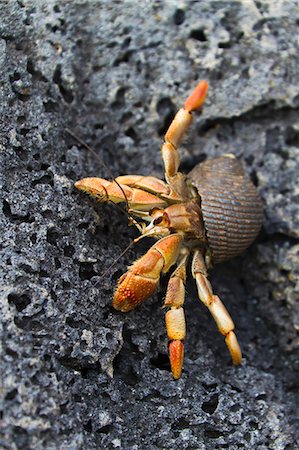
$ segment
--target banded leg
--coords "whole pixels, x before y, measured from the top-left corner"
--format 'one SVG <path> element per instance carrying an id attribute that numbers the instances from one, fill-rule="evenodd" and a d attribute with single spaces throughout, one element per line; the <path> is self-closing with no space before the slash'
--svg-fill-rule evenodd
<path id="1" fill-rule="evenodd" d="M 156 207 L 167 207 L 167 202 L 155 195 L 149 192 L 122 184 L 100 178 L 91 178 L 85 178 L 80 180 L 75 183 L 76 188 L 85 192 L 96 198 L 102 202 L 106 202 L 111 201 L 115 203 L 128 202 L 130 208 L 135 210 L 148 211 Z"/>
<path id="2" fill-rule="evenodd" d="M 169 355 L 172 373 L 174 379 L 180 378 L 182 370 L 184 351 L 184 341 L 186 334 L 186 328 L 185 317 L 183 307 L 185 297 L 186 265 L 189 252 L 186 251 L 183 255 L 176 269 L 171 276 L 168 284 L 164 306 L 165 307 L 170 307 L 165 316 L 167 334 L 170 342 L 169 345 Z"/>
<path id="3" fill-rule="evenodd" d="M 149 249 L 147 253 L 137 260 L 120 279 L 114 296 L 112 304 L 114 308 L 123 312 L 127 312 L 133 309 L 153 294 L 159 283 L 161 273 L 166 273 L 176 261 L 178 257 L 183 238 L 180 234 L 173 234 L 161 239 Z"/>
<path id="4" fill-rule="evenodd" d="M 237 365 L 241 364 L 242 358 L 241 350 L 234 332 L 234 324 L 228 312 L 218 296 L 214 295 L 212 289 L 211 285 L 207 278 L 207 271 L 203 256 L 200 251 L 197 250 L 194 254 L 192 265 L 192 274 L 196 281 L 199 298 L 209 310 L 213 317 L 222 335 L 225 336 L 225 341 L 231 355 L 233 363 Z"/>
<path id="5" fill-rule="evenodd" d="M 208 88 L 208 85 L 206 81 L 201 81 L 185 102 L 184 106 L 178 111 L 174 119 L 170 125 L 164 139 L 165 141 L 161 148 L 165 169 L 165 178 L 167 182 L 175 191 L 184 196 L 186 196 L 184 183 L 182 176 L 178 171 L 180 162 L 178 147 L 182 137 L 189 127 L 192 121 L 192 112 L 200 108 L 204 103 Z"/>

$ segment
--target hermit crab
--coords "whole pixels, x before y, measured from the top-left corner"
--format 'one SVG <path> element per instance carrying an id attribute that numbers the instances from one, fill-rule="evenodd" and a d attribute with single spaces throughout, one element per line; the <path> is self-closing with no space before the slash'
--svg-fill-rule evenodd
<path id="1" fill-rule="evenodd" d="M 255 187 L 243 170 L 241 163 L 230 153 L 198 164 L 188 175 L 183 175 L 179 170 L 180 159 L 178 147 L 184 134 L 192 122 L 192 112 L 202 108 L 208 89 L 207 81 L 201 81 L 177 113 L 165 136 L 161 151 L 165 169 L 165 182 L 152 176 L 132 175 L 122 175 L 111 181 L 100 178 L 85 178 L 75 182 L 75 187 L 90 194 L 101 202 L 126 203 L 130 214 L 141 235 L 135 241 L 145 236 L 154 238 L 158 241 L 120 277 L 112 302 L 114 309 L 124 312 L 130 311 L 152 295 L 159 284 L 160 276 L 168 272 L 173 265 L 177 265 L 169 280 L 164 303 L 167 310 L 165 318 L 169 345 L 169 353 L 171 368 L 174 379 L 179 379 L 182 371 L 186 326 L 183 306 L 185 294 L 186 268 L 190 256 L 192 256 L 191 273 L 196 282 L 199 298 L 210 311 L 228 347 L 233 363 L 237 365 L 241 363 L 242 355 L 234 330 L 234 324 L 228 312 L 218 296 L 214 294 L 210 283 L 207 278 L 207 270 L 214 264 L 228 260 L 244 251 L 255 239 L 261 226 L 262 218 L 262 204 Z"/>

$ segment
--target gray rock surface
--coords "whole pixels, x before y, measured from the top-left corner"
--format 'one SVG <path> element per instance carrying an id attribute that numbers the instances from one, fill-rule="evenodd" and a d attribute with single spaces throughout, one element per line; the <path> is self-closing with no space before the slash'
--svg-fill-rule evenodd
<path id="1" fill-rule="evenodd" d="M 3 396 L 0 448 L 62 450 L 97 449 L 153 450 L 158 449 L 254 449 L 289 450 L 298 448 L 299 289 L 298 285 L 299 239 L 298 163 L 299 149 L 298 1 L 293 0 L 178 1 L 107 1 L 2 0 L 0 25 L 2 238 L 1 263 L 2 354 L 1 361 Z M 211 86 L 205 109 L 195 122 L 181 150 L 183 169 L 188 172 L 197 161 L 229 151 L 241 158 L 265 201 L 265 226 L 258 240 L 247 253 L 211 272 L 212 285 L 232 313 L 244 354 L 244 365 L 232 368 L 224 343 L 206 309 L 197 301 L 193 283 L 188 284 L 186 307 L 188 332 L 183 376 L 177 383 L 172 380 L 167 357 L 167 341 L 161 309 L 165 281 L 159 293 L 135 311 L 125 315 L 112 310 L 111 299 L 115 283 L 127 265 L 148 247 L 141 243 L 127 252 L 103 279 L 101 275 L 136 235 L 118 209 L 96 204 L 73 189 L 74 180 L 87 176 L 110 177 L 125 173 L 164 174 L 159 149 L 165 128 L 198 79 L 207 78 Z M 64 131 L 67 126 L 93 147 L 109 169 Z"/>

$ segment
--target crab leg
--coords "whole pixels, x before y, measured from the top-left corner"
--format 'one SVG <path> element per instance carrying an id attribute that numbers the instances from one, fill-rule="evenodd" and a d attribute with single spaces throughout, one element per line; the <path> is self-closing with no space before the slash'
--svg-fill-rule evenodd
<path id="1" fill-rule="evenodd" d="M 170 307 L 165 316 L 167 334 L 170 341 L 169 346 L 169 353 L 171 368 L 174 379 L 180 378 L 182 370 L 184 351 L 184 341 L 186 334 L 185 314 L 183 308 L 185 297 L 186 265 L 189 252 L 184 254 L 178 266 L 171 276 L 169 281 L 164 304 L 164 307 Z"/>
<path id="2" fill-rule="evenodd" d="M 202 80 L 188 98 L 183 106 L 177 113 L 169 127 L 166 133 L 164 143 L 161 150 L 165 168 L 165 177 L 167 182 L 179 193 L 184 189 L 182 186 L 181 176 L 178 172 L 180 161 L 178 149 L 182 137 L 189 127 L 192 121 L 192 111 L 198 110 L 204 103 L 208 88 L 208 82 Z"/>
<path id="3" fill-rule="evenodd" d="M 159 282 L 161 273 L 166 273 L 176 261 L 178 257 L 183 238 L 180 234 L 172 234 L 161 239 L 149 249 L 147 253 L 137 260 L 119 280 L 112 304 L 114 308 L 123 312 L 127 312 L 133 309 L 153 294 Z"/>
<path id="4" fill-rule="evenodd" d="M 153 194 L 142 190 L 112 181 L 113 182 L 100 178 L 93 178 L 85 178 L 80 180 L 75 183 L 75 187 L 95 197 L 102 202 L 106 202 L 111 201 L 115 203 L 123 202 L 127 202 L 130 208 L 135 210 L 148 211 L 155 207 L 163 207 L 167 206 L 167 202 Z"/>
<path id="5" fill-rule="evenodd" d="M 209 310 L 213 317 L 222 335 L 225 336 L 225 341 L 231 355 L 233 363 L 237 365 L 241 364 L 242 358 L 241 350 L 234 332 L 234 324 L 228 312 L 218 296 L 214 295 L 212 289 L 211 285 L 207 278 L 207 271 L 203 257 L 200 251 L 197 250 L 194 254 L 192 265 L 192 274 L 196 281 L 199 298 Z"/>
<path id="6" fill-rule="evenodd" d="M 145 191 L 153 193 L 164 199 L 172 201 L 182 201 L 182 199 L 177 193 L 172 190 L 168 184 L 161 180 L 155 177 L 150 176 L 134 175 L 123 175 L 125 176 L 120 176 L 116 178 L 117 182 L 123 185 L 141 189 Z"/>

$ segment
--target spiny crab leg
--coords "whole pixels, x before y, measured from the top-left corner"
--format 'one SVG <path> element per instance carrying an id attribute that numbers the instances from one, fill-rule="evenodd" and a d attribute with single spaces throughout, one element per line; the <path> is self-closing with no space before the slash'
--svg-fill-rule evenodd
<path id="1" fill-rule="evenodd" d="M 133 309 L 153 294 L 159 283 L 161 273 L 166 273 L 176 261 L 178 257 L 183 238 L 180 234 L 172 234 L 161 239 L 149 249 L 147 253 L 137 260 L 119 280 L 118 285 L 112 303 L 114 308 L 123 312 L 129 311 Z"/>
<path id="2" fill-rule="evenodd" d="M 181 109 L 177 113 L 169 127 L 164 139 L 165 141 L 161 148 L 165 169 L 165 176 L 166 180 L 171 187 L 180 194 L 184 195 L 184 187 L 181 179 L 181 175 L 178 172 L 180 161 L 178 149 L 182 137 L 189 127 L 192 121 L 192 111 L 198 110 L 204 103 L 208 88 L 208 83 L 204 80 L 200 82 L 188 98 Z"/>
<path id="3" fill-rule="evenodd" d="M 213 317 L 222 335 L 225 336 L 225 341 L 231 355 L 233 363 L 237 365 L 241 364 L 242 358 L 241 350 L 234 331 L 235 326 L 228 312 L 218 296 L 214 295 L 212 289 L 211 285 L 207 278 L 207 272 L 204 260 L 201 253 L 198 249 L 194 254 L 192 265 L 192 274 L 196 281 L 199 298 L 209 310 Z"/>
<path id="4" fill-rule="evenodd" d="M 186 265 L 189 253 L 187 250 L 183 254 L 182 258 L 169 280 L 164 305 L 164 307 L 170 307 L 165 316 L 167 334 L 170 341 L 169 346 L 169 354 L 172 373 L 174 379 L 180 378 L 183 364 L 184 348 L 184 341 L 186 334 L 186 329 L 185 316 L 183 308 L 185 297 Z"/>
<path id="5" fill-rule="evenodd" d="M 124 202 L 128 202 L 130 208 L 137 210 L 148 211 L 156 207 L 163 207 L 167 206 L 167 202 L 161 199 L 152 193 L 146 192 L 140 189 L 134 188 L 124 185 L 118 184 L 114 181 L 109 181 L 105 179 L 88 177 L 80 180 L 75 183 L 75 187 L 95 197 L 102 202 L 106 202 L 111 201 L 115 203 Z"/>

